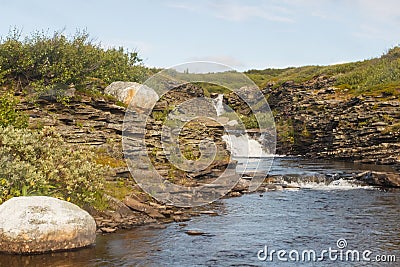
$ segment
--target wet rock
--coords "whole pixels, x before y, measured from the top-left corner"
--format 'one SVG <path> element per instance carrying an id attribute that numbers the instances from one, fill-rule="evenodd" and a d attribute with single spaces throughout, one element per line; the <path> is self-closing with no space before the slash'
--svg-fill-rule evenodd
<path id="1" fill-rule="evenodd" d="M 282 185 L 284 189 L 289 190 L 295 190 L 300 189 L 300 186 L 288 184 L 284 184 Z"/>
<path id="2" fill-rule="evenodd" d="M 234 192 L 241 192 L 245 191 L 249 188 L 250 182 L 249 180 L 241 178 L 232 190 Z"/>
<path id="3" fill-rule="evenodd" d="M 104 233 L 112 233 L 117 231 L 117 228 L 106 227 L 102 227 L 101 229 L 100 227 L 100 231 Z"/>
<path id="4" fill-rule="evenodd" d="M 205 235 L 205 233 L 201 231 L 195 230 L 188 230 L 184 232 L 186 233 L 186 234 L 194 236 L 203 235 Z"/>
<path id="5" fill-rule="evenodd" d="M 96 224 L 94 220 L 88 213 L 77 206 L 71 203 L 54 198 L 42 196 L 33 196 L 29 197 L 15 197 L 3 203 L 0 207 L 0 250 L 9 253 L 40 253 L 49 251 L 66 250 L 92 245 L 95 241 Z"/>
<path id="6" fill-rule="evenodd" d="M 218 213 L 214 211 L 203 210 L 205 211 L 200 211 L 200 214 L 204 214 L 212 216 L 218 216 Z"/>
<path id="7" fill-rule="evenodd" d="M 167 228 L 167 226 L 163 224 L 157 223 L 153 223 L 155 224 L 151 224 L 147 226 L 148 228 L 153 229 L 163 229 Z"/>
<path id="8" fill-rule="evenodd" d="M 273 184 L 269 184 L 265 186 L 265 191 L 281 191 L 283 190 L 283 186 L 281 185 Z"/>
<path id="9" fill-rule="evenodd" d="M 121 217 L 124 217 L 132 215 L 132 212 L 130 208 L 121 201 L 115 198 L 105 194 L 104 197 L 106 198 L 110 208 L 121 215 Z"/>
<path id="10" fill-rule="evenodd" d="M 370 185 L 386 187 L 400 187 L 400 174 L 396 173 L 383 172 L 367 171 L 356 175 L 355 178 Z"/>
<path id="11" fill-rule="evenodd" d="M 189 217 L 185 216 L 175 215 L 174 217 L 173 215 L 173 220 L 176 222 L 182 222 L 189 221 L 190 219 Z"/>
<path id="12" fill-rule="evenodd" d="M 165 216 L 170 217 L 173 213 L 174 215 L 174 211 L 172 210 L 160 210 L 159 212 Z"/>
<path id="13" fill-rule="evenodd" d="M 161 214 L 158 210 L 149 205 L 142 203 L 139 201 L 131 197 L 127 196 L 126 196 L 123 202 L 126 205 L 130 208 L 134 210 L 139 211 L 145 213 L 154 219 L 161 219 L 165 218 L 165 216 Z"/>
<path id="14" fill-rule="evenodd" d="M 231 192 L 227 195 L 230 197 L 239 197 L 243 194 L 242 193 L 235 191 L 237 192 Z"/>

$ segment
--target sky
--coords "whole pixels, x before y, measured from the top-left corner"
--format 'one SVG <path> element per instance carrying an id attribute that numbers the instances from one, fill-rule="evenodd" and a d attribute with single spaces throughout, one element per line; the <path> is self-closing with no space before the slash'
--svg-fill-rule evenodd
<path id="1" fill-rule="evenodd" d="M 44 30 L 50 33 L 56 30 L 63 30 L 66 35 L 73 35 L 77 29 L 86 29 L 90 36 L 105 47 L 122 46 L 130 50 L 136 50 L 147 66 L 164 68 L 191 61 L 212 61 L 228 65 L 237 70 L 276 68 L 307 65 L 326 65 L 361 60 L 379 56 L 392 47 L 400 44 L 400 1 L 394 0 L 235 0 L 228 1 L 194 0 L 137 1 L 119 0 L 108 1 L 102 0 L 67 0 L 45 0 L 27 1 L 17 0 L 0 0 L 0 36 L 6 36 L 10 29 L 14 27 L 21 29 L 23 35 L 28 35 L 36 30 Z"/>

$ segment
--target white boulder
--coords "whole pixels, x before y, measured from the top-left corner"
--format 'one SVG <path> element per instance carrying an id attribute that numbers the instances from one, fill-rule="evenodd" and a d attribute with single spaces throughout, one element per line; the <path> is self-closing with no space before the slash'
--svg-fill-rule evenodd
<path id="1" fill-rule="evenodd" d="M 71 203 L 50 197 L 40 196 L 30 196 L 28 197 L 15 197 L 3 203 L 0 207 L 0 251 L 11 253 L 38 253 L 50 251 L 65 250 L 88 246 L 95 242 L 96 234 L 96 224 L 94 220 L 88 213 L 77 206 Z"/>
<path id="2" fill-rule="evenodd" d="M 134 82 L 126 82 L 118 81 L 112 83 L 104 89 L 104 93 L 111 95 L 115 97 L 120 101 L 128 105 L 133 105 L 133 107 L 146 108 L 150 108 L 157 102 L 159 98 L 156 92 L 152 89 L 147 86 Z M 131 103 L 132 99 L 135 102 Z"/>

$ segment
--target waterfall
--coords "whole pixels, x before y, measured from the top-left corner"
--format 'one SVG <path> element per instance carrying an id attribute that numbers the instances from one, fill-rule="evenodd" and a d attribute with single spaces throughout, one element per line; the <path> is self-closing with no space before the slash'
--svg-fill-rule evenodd
<path id="1" fill-rule="evenodd" d="M 261 143 L 264 136 L 261 135 L 260 140 L 256 140 L 255 138 L 251 138 L 247 133 L 236 134 L 230 133 L 231 134 L 226 134 L 222 136 L 223 141 L 225 141 L 228 149 L 234 157 L 251 158 L 272 157 L 275 156 L 264 151 L 263 147 Z M 214 107 L 218 116 L 220 116 L 226 112 L 224 108 L 223 100 L 224 94 L 219 94 L 213 101 Z M 227 123 L 227 125 L 233 125 L 237 124 L 237 120 L 232 120 Z"/>
<path id="2" fill-rule="evenodd" d="M 261 143 L 254 139 L 250 138 L 248 134 L 244 134 L 239 136 L 234 135 L 223 135 L 222 139 L 227 143 L 227 147 L 234 157 L 247 157 L 245 158 L 254 157 L 268 157 L 273 156 L 263 150 Z"/>
<path id="3" fill-rule="evenodd" d="M 223 104 L 223 99 L 224 95 L 222 94 L 218 94 L 217 98 L 216 98 L 213 100 L 215 109 L 216 109 L 217 116 L 221 116 L 225 111 Z"/>

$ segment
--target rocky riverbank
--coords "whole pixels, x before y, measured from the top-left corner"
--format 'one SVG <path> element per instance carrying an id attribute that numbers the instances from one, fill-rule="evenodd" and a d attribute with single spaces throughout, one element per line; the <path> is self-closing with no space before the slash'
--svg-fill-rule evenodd
<path id="1" fill-rule="evenodd" d="M 352 97 L 333 86 L 333 80 L 323 77 L 317 77 L 311 81 L 300 84 L 288 82 L 277 87 L 271 84 L 262 89 L 274 113 L 278 134 L 277 153 L 282 154 L 293 154 L 316 158 L 327 158 L 377 164 L 389 164 L 399 169 L 400 161 L 400 131 L 398 127 L 400 119 L 399 100 L 391 96 L 374 97 L 364 96 Z M 43 96 L 33 103 L 26 101 L 21 102 L 19 108 L 29 115 L 29 124 L 31 128 L 40 128 L 44 126 L 52 126 L 72 145 L 87 145 L 98 151 L 100 163 L 109 165 L 112 169 L 112 174 L 108 177 L 107 194 L 108 207 L 104 210 L 96 210 L 90 207 L 85 207 L 96 220 L 98 231 L 108 233 L 120 228 L 129 228 L 139 224 L 166 222 L 181 222 L 200 214 L 215 214 L 208 211 L 209 207 L 195 208 L 178 208 L 161 204 L 144 193 L 135 183 L 126 165 L 121 145 L 122 127 L 126 109 L 123 99 L 118 100 L 102 95 L 92 95 L 73 90 L 68 91 L 70 99 L 67 104 L 56 102 L 54 98 Z M 205 95 L 200 88 L 188 84 L 167 95 L 158 102 L 148 122 L 146 139 L 147 151 L 138 151 L 148 155 L 159 172 L 167 176 L 176 183 L 193 186 L 213 178 L 226 168 L 228 153 L 214 162 L 212 166 L 201 172 L 187 173 L 174 169 L 169 163 L 160 143 L 162 122 L 170 109 L 178 103 L 193 97 L 200 97 Z M 200 155 L 196 142 L 207 138 L 215 142 L 219 150 L 226 151 L 226 145 L 221 139 L 223 132 L 222 126 L 216 122 L 199 120 L 192 124 L 187 124 L 180 136 L 184 148 L 181 152 L 188 158 L 194 160 Z M 400 186 L 389 181 L 380 174 L 367 173 L 358 178 L 368 184 L 377 184 L 383 186 Z M 226 95 L 224 101 L 243 115 L 249 115 L 249 108 L 241 103 L 235 96 Z M 247 191 L 247 180 L 243 180 L 230 192 L 228 196 L 239 196 Z M 267 181 L 260 190 L 272 189 L 280 185 L 275 182 Z M 114 96 L 132 97 L 133 93 L 123 93 L 117 90 Z M 141 166 L 136 174 L 143 174 L 150 166 Z"/>
<path id="2" fill-rule="evenodd" d="M 126 109 L 126 105 L 114 98 L 106 95 L 93 95 L 69 89 L 67 93 L 70 98 L 68 103 L 58 103 L 54 97 L 47 95 L 42 96 L 34 102 L 22 99 L 18 108 L 29 115 L 29 128 L 38 129 L 48 126 L 54 127 L 62 136 L 66 142 L 72 145 L 88 146 L 95 150 L 98 155 L 99 163 L 108 165 L 112 171 L 107 179 L 106 192 L 108 207 L 103 210 L 97 210 L 92 207 L 84 207 L 95 218 L 98 230 L 107 233 L 113 232 L 119 228 L 128 228 L 142 224 L 177 221 L 185 221 L 191 216 L 207 213 L 207 208 L 200 208 L 195 210 L 162 205 L 141 190 L 136 184 L 127 167 L 122 150 L 122 128 Z M 200 172 L 195 172 L 187 174 L 176 169 L 171 166 L 162 150 L 161 139 L 161 129 L 163 117 L 171 106 L 193 97 L 203 96 L 202 90 L 196 87 L 187 85 L 164 97 L 156 106 L 147 125 L 148 129 L 146 138 L 147 150 L 137 152 L 148 154 L 157 170 L 175 182 L 187 185 L 194 185 L 216 176 L 227 167 L 229 154 L 224 143 L 221 138 L 223 131 L 220 125 L 212 121 L 199 121 L 194 124 L 184 128 L 181 134 L 183 153 L 187 158 L 196 159 L 200 154 L 195 142 L 208 138 L 216 142 L 218 149 L 225 152 L 225 156 L 221 157 L 208 168 Z M 150 166 L 141 166 L 137 171 L 137 175 L 144 175 Z M 122 88 L 129 87 L 131 84 L 122 84 Z M 127 98 L 133 94 L 126 94 Z"/>

